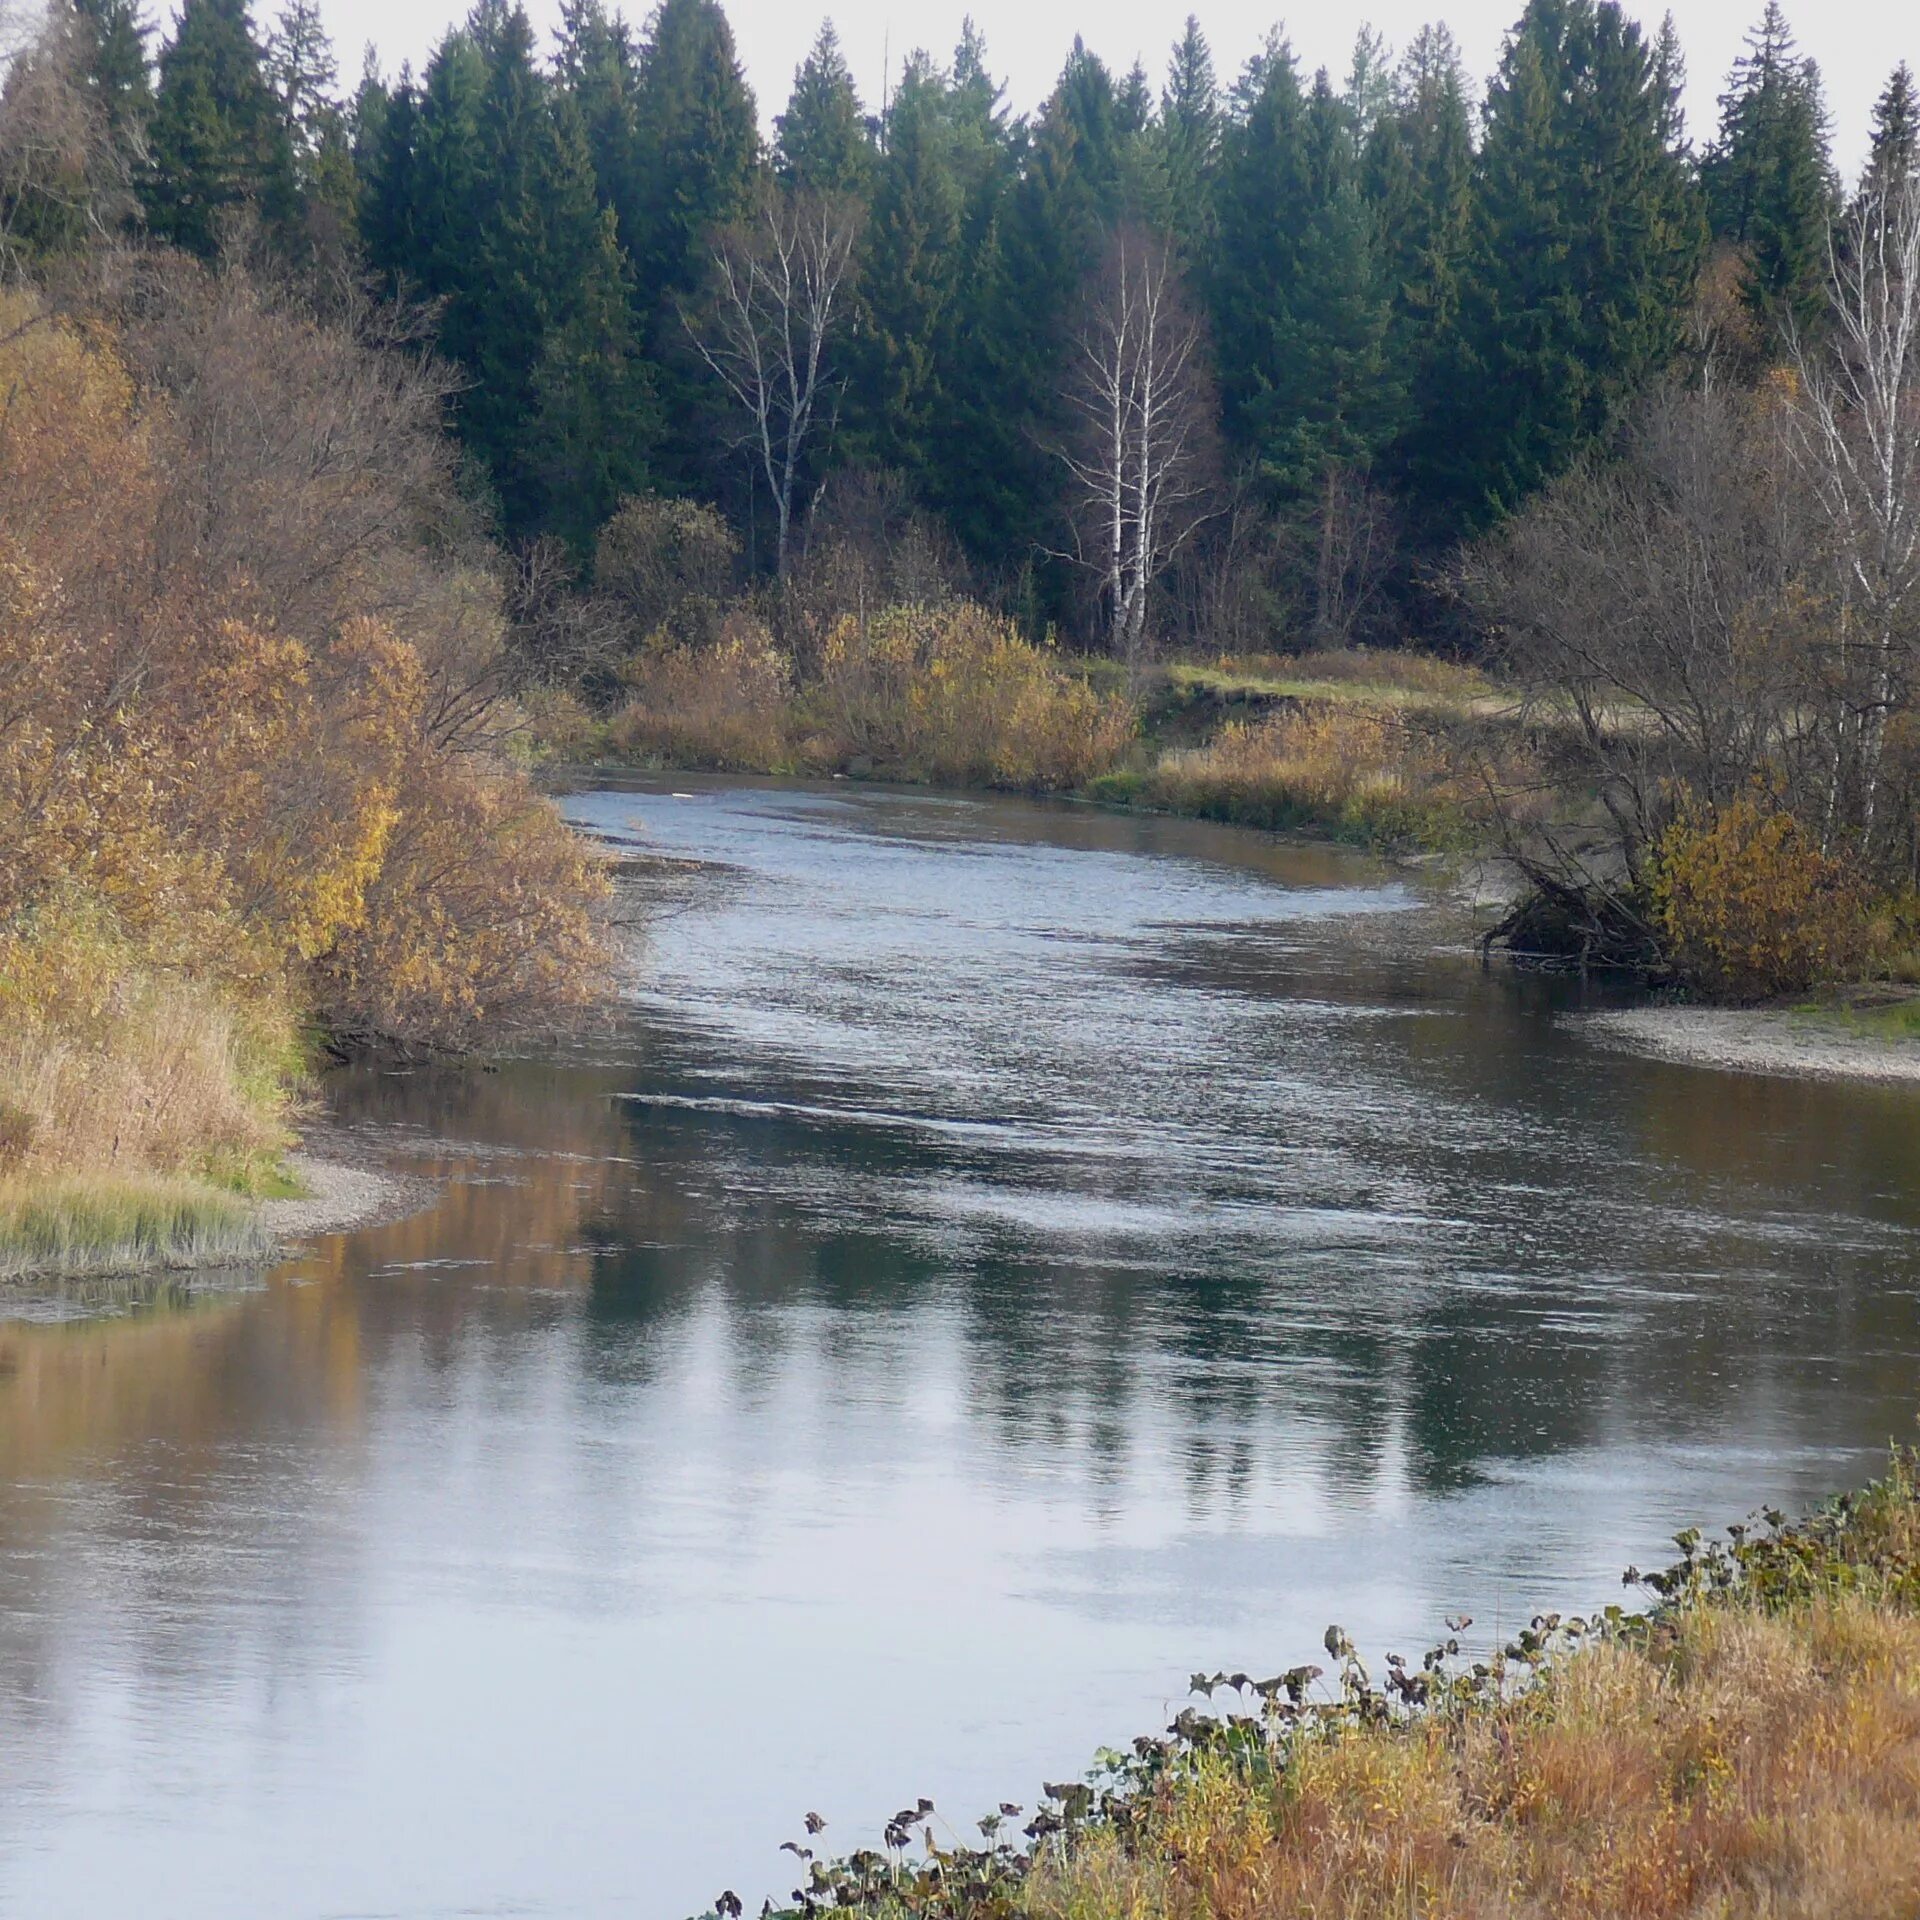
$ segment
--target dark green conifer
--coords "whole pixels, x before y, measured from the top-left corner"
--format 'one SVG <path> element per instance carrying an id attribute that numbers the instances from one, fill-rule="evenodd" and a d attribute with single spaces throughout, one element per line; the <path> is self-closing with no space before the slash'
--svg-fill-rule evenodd
<path id="1" fill-rule="evenodd" d="M 871 138 L 854 82 L 831 22 L 824 22 L 808 55 L 798 69 L 787 108 L 776 120 L 775 165 L 782 182 L 807 191 L 865 196 L 871 191 L 875 156 Z"/>
<path id="2" fill-rule="evenodd" d="M 737 59 L 732 33 L 717 0 L 661 0 L 639 54 L 635 143 L 638 184 L 635 230 L 629 246 L 644 300 L 665 312 L 674 300 L 691 294 L 706 274 L 708 237 L 746 209 L 760 158 L 755 104 Z"/>
<path id="3" fill-rule="evenodd" d="M 630 251 L 637 245 L 641 226 L 637 145 L 638 52 L 624 18 L 609 14 L 601 0 L 562 0 L 561 26 L 555 64 L 558 85 L 574 102 L 585 132 L 600 206 L 613 209 L 622 245 Z"/>
<path id="4" fill-rule="evenodd" d="M 1415 479 L 1427 510 L 1451 529 L 1484 527 L 1562 469 L 1675 354 L 1704 241 L 1704 228 L 1682 154 L 1670 143 L 1675 131 L 1669 79 L 1639 29 L 1609 0 L 1530 0 L 1487 98 L 1485 139 L 1479 159 L 1473 236 L 1455 358 L 1433 371 L 1437 397 Z"/>
<path id="5" fill-rule="evenodd" d="M 1714 236 L 1740 249 L 1745 257 L 1744 298 L 1765 329 L 1815 327 L 1825 310 L 1829 237 L 1837 200 L 1818 68 L 1799 54 L 1778 0 L 1769 0 L 1761 20 L 1752 31 L 1721 98 L 1719 132 L 1703 163 L 1702 174 Z"/>
<path id="6" fill-rule="evenodd" d="M 1237 87 L 1217 174 L 1218 239 L 1211 293 L 1228 438 L 1257 468 L 1277 498 L 1300 498 L 1314 491 L 1330 464 L 1367 465 L 1392 427 L 1385 351 L 1388 303 L 1360 185 L 1351 122 L 1323 72 L 1306 95 L 1289 45 L 1276 37 L 1253 59 Z"/>
<path id="7" fill-rule="evenodd" d="M 185 0 L 173 39 L 161 50 L 157 93 L 149 133 L 149 161 L 143 192 L 149 228 L 161 239 L 208 259 L 218 251 L 234 217 L 256 212 L 270 232 L 283 236 L 291 232 L 297 211 L 293 151 L 282 110 L 267 80 L 265 51 L 253 31 L 244 0 Z"/>
<path id="8" fill-rule="evenodd" d="M 1870 149 L 1863 182 L 1868 190 L 1886 193 L 1900 182 L 1912 178 L 1920 162 L 1920 105 L 1916 104 L 1914 76 L 1904 60 L 1895 69 L 1873 109 Z"/>
<path id="9" fill-rule="evenodd" d="M 848 405 L 849 441 L 866 464 L 898 469 L 925 487 L 941 459 L 942 374 L 950 376 L 961 278 L 963 202 L 944 78 L 921 54 L 910 59 L 889 104 L 861 265 L 859 323 L 853 354 L 857 380 Z"/>
<path id="10" fill-rule="evenodd" d="M 109 135 L 122 152 L 132 153 L 144 137 L 154 102 L 147 44 L 153 32 L 136 0 L 74 0 L 79 31 L 76 46 L 80 82 L 98 110 Z"/>
<path id="11" fill-rule="evenodd" d="M 1180 244 L 1191 266 L 1210 260 L 1215 228 L 1214 181 L 1222 124 L 1222 109 L 1211 51 L 1196 17 L 1190 15 L 1170 60 L 1155 133 L 1167 201 L 1169 229 Z"/>
<path id="12" fill-rule="evenodd" d="M 712 236 L 747 210 L 761 161 L 755 102 L 741 71 L 730 28 L 717 0 L 661 0 L 640 47 L 635 105 L 633 216 L 623 227 L 635 281 L 639 336 L 655 364 L 664 431 L 656 456 L 664 479 L 684 489 L 713 485 L 717 442 L 709 406 L 713 387 L 690 347 L 682 314 L 710 274 Z"/>

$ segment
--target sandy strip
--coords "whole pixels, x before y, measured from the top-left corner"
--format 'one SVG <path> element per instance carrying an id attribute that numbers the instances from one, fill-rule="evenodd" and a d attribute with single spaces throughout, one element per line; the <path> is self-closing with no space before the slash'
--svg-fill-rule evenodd
<path id="1" fill-rule="evenodd" d="M 1768 1009 L 1714 1009 L 1676 1006 L 1657 1006 L 1574 1016 L 1570 1024 L 1597 1042 L 1656 1057 L 1729 1070 L 1785 1076 L 1874 1081 L 1884 1083 L 1920 1083 L 1920 1043 L 1862 1035 L 1823 1015 Z"/>

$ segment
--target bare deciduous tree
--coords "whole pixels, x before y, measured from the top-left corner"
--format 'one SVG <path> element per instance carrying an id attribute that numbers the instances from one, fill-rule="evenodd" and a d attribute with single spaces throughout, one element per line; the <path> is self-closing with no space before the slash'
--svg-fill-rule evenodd
<path id="1" fill-rule="evenodd" d="M 0 4 L 0 220 L 0 266 L 11 267 L 38 248 L 101 237 L 131 205 L 132 171 L 143 157 L 116 138 L 106 116 L 88 96 L 79 79 L 81 23 L 69 0 L 55 0 L 45 9 Z"/>
<path id="2" fill-rule="evenodd" d="M 1076 558 L 1096 577 L 1111 645 L 1135 667 L 1148 629 L 1148 602 L 1152 584 L 1210 516 L 1215 479 L 1214 413 L 1203 322 L 1187 297 L 1168 247 L 1154 236 L 1124 226 L 1115 236 L 1091 293 L 1066 393 L 1074 430 L 1059 452 L 1071 479 Z"/>
<path id="3" fill-rule="evenodd" d="M 722 233 L 714 246 L 711 296 L 702 314 L 682 316 L 697 349 L 744 417 L 742 442 L 750 448 L 776 513 L 776 574 L 784 586 L 788 569 L 796 497 L 811 445 L 834 390 L 826 365 L 828 346 L 840 324 L 858 227 L 857 205 L 847 199 L 767 185 L 750 217 Z"/>
<path id="4" fill-rule="evenodd" d="M 1764 769 L 1795 799 L 1818 779 L 1820 716 L 1807 668 L 1825 608 L 1806 588 L 1819 559 L 1779 402 L 1729 391 L 1711 382 L 1664 387 L 1649 400 L 1616 461 L 1592 454 L 1468 557 L 1461 578 L 1469 599 L 1488 622 L 1530 714 L 1558 794 L 1559 814 L 1508 848 L 1543 895 L 1608 904 L 1625 914 L 1644 877 L 1643 859 L 1688 794 L 1715 809 L 1734 799 Z"/>
<path id="5" fill-rule="evenodd" d="M 1833 244 L 1827 340 L 1816 346 L 1793 342 L 1800 394 L 1795 412 L 1797 452 L 1821 512 L 1836 578 L 1833 684 L 1838 703 L 1826 815 L 1831 828 L 1852 809 L 1869 850 L 1881 827 L 1881 766 L 1888 718 L 1914 695 L 1915 612 L 1920 612 L 1920 179 L 1907 172 L 1863 190 Z"/>

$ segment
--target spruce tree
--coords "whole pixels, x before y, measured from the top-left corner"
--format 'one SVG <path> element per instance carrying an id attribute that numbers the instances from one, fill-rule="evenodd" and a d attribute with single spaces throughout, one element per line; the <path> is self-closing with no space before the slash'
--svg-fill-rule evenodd
<path id="1" fill-rule="evenodd" d="M 640 219 L 637 138 L 638 53 L 624 19 L 609 15 L 601 0 L 562 0 L 560 32 L 555 65 L 559 89 L 573 101 L 584 129 L 600 206 L 613 209 L 622 245 L 630 251 L 639 243 Z"/>
<path id="2" fill-rule="evenodd" d="M 788 185 L 814 192 L 865 196 L 871 191 L 875 154 L 853 79 L 831 22 L 823 23 L 805 61 L 798 68 L 787 108 L 776 120 L 775 165 L 780 178 Z"/>
<path id="3" fill-rule="evenodd" d="M 403 66 L 394 87 L 389 88 L 370 59 L 355 98 L 353 160 L 359 188 L 356 200 L 356 223 L 366 263 L 379 275 L 390 294 L 420 283 L 419 248 L 414 215 L 414 152 L 419 126 L 418 96 L 409 69 Z"/>
<path id="4" fill-rule="evenodd" d="M 442 346 L 456 360 L 470 363 L 483 288 L 477 280 L 476 239 L 489 204 L 479 122 L 487 68 L 472 33 L 463 27 L 448 34 L 429 58 L 411 118 L 412 145 L 403 169 L 399 163 L 399 125 L 387 144 L 394 157 L 395 214 L 406 219 L 412 242 L 405 253 L 381 259 L 391 272 L 409 277 L 424 295 L 447 301 L 441 329 Z M 395 104 L 395 123 L 401 123 L 403 93 Z"/>
<path id="5" fill-rule="evenodd" d="M 711 272 L 711 236 L 746 211 L 760 166 L 760 146 L 755 105 L 738 62 L 730 28 L 716 0 L 661 0 L 640 50 L 635 105 L 633 217 L 626 227 L 642 343 L 655 363 L 665 430 L 655 456 L 665 479 L 682 488 L 706 487 L 713 479 L 716 438 L 710 408 L 712 386 L 688 346 L 682 313 Z"/>
<path id="6" fill-rule="evenodd" d="M 265 69 L 291 150 L 300 217 L 296 250 L 310 260 L 324 259 L 339 263 L 352 256 L 358 191 L 347 116 L 337 96 L 337 63 L 316 0 L 289 0 L 266 43 Z"/>
<path id="7" fill-rule="evenodd" d="M 532 31 L 523 7 L 482 0 L 470 29 L 485 72 L 476 113 L 478 218 L 469 235 L 473 253 L 463 337 L 473 385 L 461 402 L 467 442 L 489 467 L 510 530 L 561 532 L 581 546 L 645 469 L 644 395 L 632 351 L 624 258 L 618 248 L 614 216 L 598 204 L 584 126 L 573 101 L 556 92 L 535 64 Z"/>
<path id="8" fill-rule="evenodd" d="M 1290 47 L 1276 36 L 1250 63 L 1235 92 L 1217 175 L 1218 242 L 1210 292 L 1228 440 L 1254 465 L 1277 500 L 1310 496 L 1331 464 L 1369 463 L 1391 427 L 1386 376 L 1387 299 L 1375 252 L 1348 115 L 1323 72 L 1306 94 Z"/>
<path id="9" fill-rule="evenodd" d="M 1870 148 L 1863 181 L 1865 189 L 1885 194 L 1912 177 L 1920 163 L 1920 105 L 1916 104 L 1914 76 L 1904 60 L 1895 69 L 1873 108 Z"/>
<path id="10" fill-rule="evenodd" d="M 1705 236 L 1683 155 L 1672 146 L 1672 100 L 1652 48 L 1610 0 L 1529 0 L 1488 96 L 1456 361 L 1436 370 L 1440 397 L 1416 477 L 1426 507 L 1452 529 L 1476 529 L 1517 504 L 1562 468 L 1674 354 Z"/>
<path id="11" fill-rule="evenodd" d="M 1191 267 L 1210 261 L 1214 234 L 1213 190 L 1223 116 L 1211 51 L 1196 17 L 1188 15 L 1182 38 L 1172 52 L 1155 132 L 1167 200 L 1169 229 L 1181 246 Z"/>
<path id="12" fill-rule="evenodd" d="M 589 134 L 577 94 L 540 70 L 525 10 L 502 0 L 482 0 L 466 24 L 442 40 L 417 88 L 405 72 L 391 94 L 372 75 L 361 89 L 359 225 L 370 261 L 395 288 L 441 302 L 440 346 L 466 376 L 456 417 L 462 441 L 491 480 L 504 529 L 517 537 L 554 531 L 583 551 L 621 496 L 644 484 L 655 428 L 647 370 L 635 350 L 631 278 L 612 210 L 598 193 Z"/>
<path id="13" fill-rule="evenodd" d="M 284 117 L 267 79 L 265 51 L 254 32 L 243 0 L 185 0 L 173 39 L 160 52 L 158 85 L 149 134 L 149 164 L 142 192 L 150 229 L 161 239 L 208 259 L 218 251 L 232 218 L 255 211 L 272 234 L 287 235 L 297 211 L 293 155 Z"/>
<path id="14" fill-rule="evenodd" d="M 910 59 L 889 105 L 861 262 L 858 321 L 853 353 L 855 380 L 848 397 L 848 436 L 862 463 L 901 470 L 924 492 L 946 454 L 940 443 L 943 374 L 950 376 L 962 272 L 963 200 L 944 78 L 922 54 Z"/>
<path id="15" fill-rule="evenodd" d="M 1369 24 L 1362 24 L 1357 34 L 1342 98 L 1355 139 L 1364 148 L 1377 123 L 1392 110 L 1398 97 L 1391 51 L 1383 35 Z"/>
<path id="16" fill-rule="evenodd" d="M 1055 541 L 1049 524 L 1057 492 L 1057 464 L 1046 449 L 1060 440 L 1064 422 L 1063 370 L 1082 292 L 1115 225 L 1130 213 L 1135 153 L 1126 137 L 1112 73 L 1077 38 L 1061 75 L 1031 131 L 1019 176 L 1002 207 L 991 305 L 970 302 L 968 333 L 975 336 L 963 392 L 971 402 L 963 425 L 978 471 L 942 478 L 947 514 L 976 552 L 1003 556 Z M 1049 601 L 1042 614 L 1063 611 Z"/>
<path id="17" fill-rule="evenodd" d="M 264 71 L 280 108 L 283 125 L 298 164 L 311 158 L 322 137 L 322 118 L 333 103 L 338 71 L 331 40 L 325 32 L 318 0 L 289 0 L 266 43 Z"/>
<path id="18" fill-rule="evenodd" d="M 1714 236 L 1742 250 L 1746 259 L 1743 295 L 1755 318 L 1767 329 L 1815 327 L 1825 310 L 1826 266 L 1836 195 L 1818 68 L 1799 54 L 1778 0 L 1769 0 L 1761 20 L 1751 32 L 1721 98 L 1718 136 L 1705 158 L 1702 173 Z"/>
<path id="19" fill-rule="evenodd" d="M 1002 88 L 990 72 L 984 40 L 969 20 L 956 49 L 943 104 L 949 168 L 958 190 L 961 215 L 960 256 L 938 391 L 938 438 L 943 447 L 978 447 L 978 457 L 963 461 L 941 458 L 931 467 L 922 497 L 941 514 L 969 549 L 989 565 L 1001 566 L 1027 551 L 1035 529 L 1020 519 L 1029 499 L 1031 443 L 1014 444 L 1022 425 L 997 401 L 1018 368 L 1024 347 L 1017 283 L 1005 241 L 1019 180 L 1025 129 L 1009 126 Z"/>
<path id="20" fill-rule="evenodd" d="M 694 290 L 707 272 L 707 238 L 745 209 L 760 158 L 755 106 L 738 61 L 731 30 L 716 0 L 662 0 L 640 51 L 635 107 L 638 184 L 635 230 L 629 246 L 644 298 L 660 313 Z"/>
<path id="21" fill-rule="evenodd" d="M 1394 305 L 1396 331 L 1403 337 L 1410 361 L 1424 356 L 1413 348 L 1412 335 L 1431 342 L 1446 334 L 1455 321 L 1472 218 L 1474 154 L 1464 71 L 1452 35 L 1443 27 L 1428 27 L 1415 40 L 1401 64 L 1395 104 L 1377 120 L 1368 144 L 1363 176 L 1376 219 L 1377 238 Z"/>
<path id="22" fill-rule="evenodd" d="M 574 101 L 563 93 L 554 98 L 538 146 L 540 165 L 532 185 L 543 219 L 548 278 L 545 331 L 533 383 L 534 408 L 528 436 L 532 448 L 533 520 L 542 530 L 559 534 L 582 556 L 622 498 L 645 486 L 659 430 L 651 374 L 637 347 L 629 263 L 619 244 L 616 214 L 598 204 L 588 133 Z"/>
<path id="23" fill-rule="evenodd" d="M 147 44 L 153 32 L 136 0 L 74 0 L 77 23 L 76 49 L 79 81 L 101 117 L 102 124 L 120 152 L 131 154 L 144 138 L 154 102 Z"/>

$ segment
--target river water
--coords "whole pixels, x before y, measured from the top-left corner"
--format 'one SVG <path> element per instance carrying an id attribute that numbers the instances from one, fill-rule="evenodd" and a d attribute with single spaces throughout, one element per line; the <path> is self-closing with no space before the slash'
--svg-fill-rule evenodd
<path id="1" fill-rule="evenodd" d="M 1165 1721 L 1195 1667 L 1276 1669 L 1310 1656 L 1335 1620 L 1368 1649 L 1418 1652 L 1451 1611 L 1494 1633 L 1540 1608 L 1602 1605 L 1677 1526 L 1812 1500 L 1865 1474 L 1920 1402 L 1920 1102 L 1912 1093 L 1742 1078 L 1604 1052 L 1566 1025 L 1567 992 L 1432 951 L 1414 892 L 1360 858 L 1202 826 L 1000 801 L 687 781 L 576 796 L 576 818 L 658 860 L 636 885 L 649 922 L 618 1021 L 586 1045 L 486 1072 L 354 1070 L 327 1088 L 340 1121 L 445 1185 L 432 1209 L 258 1274 L 0 1302 L 0 1909 L 36 1920 L 332 1920 L 344 1916 L 685 1916 L 731 1885 L 752 1902 L 793 1883 L 777 1847 L 816 1808 L 843 1849 L 923 1792 L 955 1828 Z"/>

